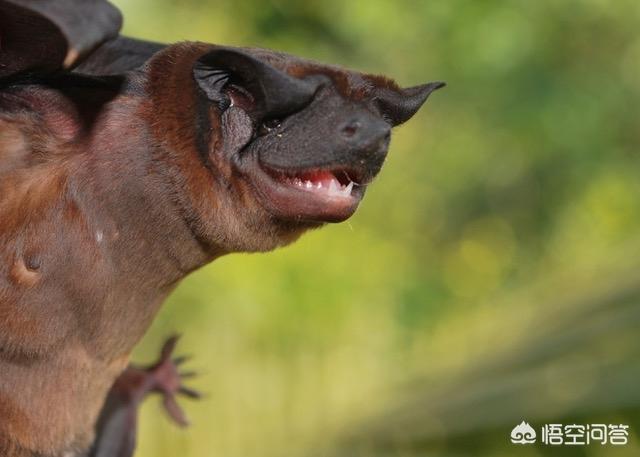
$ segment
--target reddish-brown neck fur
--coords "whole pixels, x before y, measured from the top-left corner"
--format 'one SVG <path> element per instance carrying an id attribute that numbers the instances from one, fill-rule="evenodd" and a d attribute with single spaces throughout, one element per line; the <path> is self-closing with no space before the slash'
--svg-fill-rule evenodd
<path id="1" fill-rule="evenodd" d="M 165 166 L 159 166 L 165 154 L 154 135 L 151 119 L 155 114 L 141 79 L 133 89 L 101 106 L 91 126 L 79 126 L 77 108 L 57 90 L 29 85 L 0 100 L 0 283 L 0 453 L 3 457 L 33 453 L 52 455 L 86 448 L 92 437 L 91 429 L 108 390 L 116 376 L 125 368 L 131 349 L 142 336 L 165 297 L 186 274 L 223 253 L 214 246 L 200 242 L 177 204 Z M 33 105 L 32 100 L 47 100 L 47 104 Z M 25 113 L 23 106 L 36 107 Z"/>

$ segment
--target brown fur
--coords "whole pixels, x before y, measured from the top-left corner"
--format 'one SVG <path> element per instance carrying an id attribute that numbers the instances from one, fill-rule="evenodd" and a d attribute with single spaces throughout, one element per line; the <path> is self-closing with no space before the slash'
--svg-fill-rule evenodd
<path id="1" fill-rule="evenodd" d="M 222 152 L 236 150 L 253 136 L 247 113 L 235 107 L 222 112 L 213 104 L 203 104 L 191 71 L 196 60 L 215 47 L 198 42 L 173 45 L 155 55 L 141 71 L 129 74 L 123 88 L 63 87 L 36 84 L 18 85 L 0 94 L 0 330 L 0 453 L 1 457 L 58 456 L 79 452 L 91 444 L 94 423 L 112 382 L 127 364 L 129 353 L 145 332 L 163 300 L 186 274 L 226 253 L 241 251 L 265 251 L 292 242 L 314 223 L 277 221 L 256 199 L 248 181 L 236 172 Z M 291 75 L 322 74 L 328 76 L 343 97 L 356 101 L 368 96 L 374 85 L 397 88 L 390 80 L 341 70 L 266 51 L 251 51 Z"/>
<path id="2" fill-rule="evenodd" d="M 138 93 L 121 94 L 103 106 L 88 135 L 77 122 L 81 117 L 59 90 L 27 86 L 1 99 L 0 177 L 0 391 L 0 455 L 7 457 L 35 454 L 54 455 L 86 448 L 92 440 L 92 428 L 111 383 L 126 365 L 129 352 L 146 330 L 163 299 L 187 273 L 226 252 L 237 250 L 267 250 L 291 240 L 298 234 L 282 233 L 279 228 L 257 236 L 267 218 L 247 195 L 223 196 L 221 189 L 235 179 L 228 166 L 219 161 L 214 172 L 203 166 L 196 149 L 193 114 L 196 94 L 189 77 L 189 65 L 203 50 L 203 45 L 182 45 L 169 50 L 150 63 L 149 76 L 132 82 Z M 210 146 L 212 150 L 222 145 L 214 130 Z M 221 129 L 219 114 L 212 108 L 211 121 Z M 235 215 L 244 211 L 251 216 L 244 219 Z"/>
<path id="3" fill-rule="evenodd" d="M 148 133 L 150 106 L 145 97 L 122 95 L 104 106 L 89 135 L 78 125 L 79 112 L 69 112 L 68 101 L 56 90 L 28 86 L 14 92 L 12 99 L 0 98 L 2 117 L 0 196 L 0 397 L 0 456 L 24 455 L 22 450 L 51 456 L 86 448 L 92 440 L 92 427 L 113 379 L 125 368 L 130 350 L 143 334 L 161 302 L 185 274 L 217 255 L 197 242 L 171 202 L 160 176 L 149 172 L 155 158 L 149 154 Z M 15 109 L 14 96 L 30 105 L 29 113 Z M 48 100 L 35 105 L 29 100 Z"/>

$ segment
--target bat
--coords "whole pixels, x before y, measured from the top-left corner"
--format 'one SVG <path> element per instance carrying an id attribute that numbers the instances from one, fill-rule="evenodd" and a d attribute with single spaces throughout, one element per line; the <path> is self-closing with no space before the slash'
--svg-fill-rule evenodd
<path id="1" fill-rule="evenodd" d="M 180 385 L 182 379 L 170 357 L 175 340 L 169 341 L 158 364 L 146 370 L 128 366 L 131 350 L 142 337 L 168 294 L 191 272 L 221 256 L 237 252 L 264 252 L 292 243 L 305 232 L 328 223 L 344 221 L 355 212 L 367 188 L 380 171 L 388 151 L 391 129 L 411 118 L 432 92 L 445 84 L 437 82 L 403 89 L 387 77 L 365 74 L 275 51 L 189 42 L 167 45 L 120 37 L 121 15 L 105 0 L 0 0 L 0 455 L 7 457 L 68 457 L 72 456 L 129 457 L 135 446 L 136 407 L 147 392 L 162 392 L 169 414 L 179 423 L 184 421 L 173 395 L 198 396 Z"/>

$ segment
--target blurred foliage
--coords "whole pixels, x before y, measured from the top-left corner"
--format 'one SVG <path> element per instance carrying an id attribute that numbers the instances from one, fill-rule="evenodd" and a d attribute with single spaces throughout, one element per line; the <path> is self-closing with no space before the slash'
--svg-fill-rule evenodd
<path id="1" fill-rule="evenodd" d="M 639 348 L 640 184 L 638 177 L 640 134 L 640 3 L 634 0 L 499 1 L 271 0 L 119 0 L 128 35 L 166 42 L 193 40 L 273 48 L 365 71 L 388 74 L 404 85 L 444 79 L 450 86 L 434 96 L 411 122 L 396 131 L 387 165 L 352 221 L 309 234 L 293 246 L 267 255 L 232 255 L 192 275 L 174 294 L 138 350 L 136 360 L 151 360 L 168 333 L 184 331 L 181 349 L 195 355 L 191 365 L 205 373 L 192 383 L 209 394 L 203 401 L 186 405 L 194 424 L 188 431 L 177 430 L 162 417 L 159 404 L 150 401 L 143 412 L 139 457 L 199 457 L 338 456 L 628 456 L 640 454 L 640 352 Z M 538 445 L 518 448 L 508 443 L 510 429 L 524 419 L 538 426 L 547 423 L 623 423 L 631 425 L 631 443 L 623 448 L 595 446 L 555 449 Z"/>

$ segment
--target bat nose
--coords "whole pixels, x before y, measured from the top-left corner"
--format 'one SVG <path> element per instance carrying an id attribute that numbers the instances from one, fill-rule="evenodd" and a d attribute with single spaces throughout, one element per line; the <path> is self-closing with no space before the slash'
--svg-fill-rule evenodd
<path id="1" fill-rule="evenodd" d="M 348 144 L 351 148 L 367 151 L 387 148 L 390 138 L 391 129 L 390 125 L 383 121 L 372 116 L 365 116 L 361 115 L 351 117 L 339 126 L 339 133 L 342 141 Z"/>

